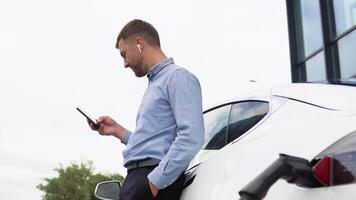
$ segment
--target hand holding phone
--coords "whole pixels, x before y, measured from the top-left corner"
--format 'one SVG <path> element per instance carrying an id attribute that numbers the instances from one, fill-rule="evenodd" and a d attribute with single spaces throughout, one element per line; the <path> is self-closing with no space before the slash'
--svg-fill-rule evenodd
<path id="1" fill-rule="evenodd" d="M 93 125 L 91 126 L 95 128 L 93 129 L 99 129 L 101 124 L 96 122 L 96 120 L 90 115 L 81 108 L 77 107 L 76 109 L 85 117 L 86 117 L 87 121 L 91 124 Z"/>

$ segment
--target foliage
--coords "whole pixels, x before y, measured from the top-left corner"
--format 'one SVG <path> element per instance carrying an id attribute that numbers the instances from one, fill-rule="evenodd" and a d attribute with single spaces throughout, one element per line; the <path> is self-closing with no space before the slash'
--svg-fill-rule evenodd
<path id="1" fill-rule="evenodd" d="M 43 197 L 44 200 L 95 200 L 94 192 L 96 184 L 102 181 L 117 180 L 123 182 L 124 177 L 119 174 L 108 174 L 94 173 L 93 162 L 89 161 L 79 164 L 73 163 L 69 166 L 65 168 L 62 165 L 54 170 L 58 173 L 58 177 L 50 178 L 45 178 L 46 183 L 37 185 L 37 188 L 45 193 Z"/>

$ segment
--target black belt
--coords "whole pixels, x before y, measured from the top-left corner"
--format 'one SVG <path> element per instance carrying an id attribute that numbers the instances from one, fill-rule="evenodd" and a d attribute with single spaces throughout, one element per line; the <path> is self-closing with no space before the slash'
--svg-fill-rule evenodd
<path id="1" fill-rule="evenodd" d="M 160 160 L 151 158 L 147 159 L 146 159 L 132 162 L 127 165 L 126 166 L 127 170 L 131 170 L 136 168 L 145 167 L 154 166 L 159 164 Z"/>

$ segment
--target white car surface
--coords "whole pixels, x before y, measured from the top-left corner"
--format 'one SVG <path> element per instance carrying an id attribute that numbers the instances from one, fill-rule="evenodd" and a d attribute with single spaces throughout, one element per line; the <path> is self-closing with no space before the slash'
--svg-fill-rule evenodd
<path id="1" fill-rule="evenodd" d="M 283 86 L 274 86 L 267 90 L 243 97 L 224 102 L 204 112 L 205 127 L 206 131 L 205 145 L 192 162 L 187 172 L 187 184 L 180 200 L 235 200 L 240 199 L 239 192 L 278 159 L 280 153 L 303 158 L 311 162 L 314 169 L 317 162 L 325 157 L 321 153 L 340 139 L 356 131 L 356 87 L 341 85 L 306 83 L 297 83 Z M 318 199 L 329 200 L 345 200 L 356 199 L 356 185 L 353 181 L 339 185 L 321 186 L 309 188 L 290 183 L 281 179 L 271 186 L 264 199 L 277 200 L 314 200 Z M 341 149 L 334 153 L 332 149 L 327 155 L 336 156 L 341 153 L 349 153 L 356 152 L 356 143 L 351 143 L 348 149 Z M 348 169 L 352 177 L 356 176 L 356 159 L 351 156 L 348 167 L 353 169 Z M 239 128 L 237 124 L 243 120 L 251 120 L 254 113 L 259 118 L 244 128 Z M 242 131 L 241 135 L 233 133 L 237 130 Z"/>

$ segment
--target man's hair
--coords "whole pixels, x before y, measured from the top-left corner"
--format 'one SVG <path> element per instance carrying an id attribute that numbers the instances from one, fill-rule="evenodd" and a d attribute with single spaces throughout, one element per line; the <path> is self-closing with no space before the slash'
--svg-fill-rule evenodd
<path id="1" fill-rule="evenodd" d="M 119 34 L 117 38 L 117 41 L 115 47 L 119 49 L 119 42 L 122 38 L 124 40 L 132 36 L 142 36 L 149 45 L 156 47 L 160 47 L 160 44 L 159 35 L 157 31 L 152 25 L 147 22 L 138 19 L 134 19 L 126 24 L 122 29 Z"/>

